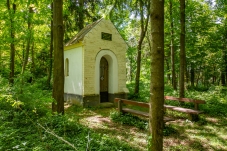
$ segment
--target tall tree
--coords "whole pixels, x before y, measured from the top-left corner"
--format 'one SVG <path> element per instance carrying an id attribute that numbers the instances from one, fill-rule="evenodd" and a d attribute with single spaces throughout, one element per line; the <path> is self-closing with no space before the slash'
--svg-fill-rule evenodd
<path id="1" fill-rule="evenodd" d="M 152 135 L 151 145 L 148 149 L 154 151 L 159 151 L 163 150 L 163 132 L 164 122 L 163 118 L 164 114 L 164 0 L 160 1 L 161 0 L 151 0 L 151 17 L 150 15 L 151 23 L 151 63 L 150 92 L 150 117 L 149 121 L 150 131 Z"/>
<path id="2" fill-rule="evenodd" d="M 30 48 L 32 36 L 32 19 L 33 7 L 29 7 L 29 11 L 27 19 L 27 26 L 28 30 L 27 37 L 27 43 L 26 47 L 25 56 L 23 59 L 22 71 L 22 75 L 24 73 L 26 66 L 28 62 L 28 60 Z"/>
<path id="3" fill-rule="evenodd" d="M 16 10 L 16 5 L 14 2 L 12 5 L 12 10 L 11 7 L 10 0 L 7 0 L 7 7 L 9 12 L 10 20 L 10 35 L 11 39 L 10 48 L 10 68 L 9 83 L 12 84 L 14 83 L 14 76 L 15 60 L 15 46 L 14 42 L 15 36 L 15 30 L 14 21 L 14 17 Z"/>
<path id="4" fill-rule="evenodd" d="M 184 81 L 185 75 L 185 64 L 186 60 L 185 49 L 185 0 L 180 0 L 180 21 L 181 25 L 180 42 L 180 78 L 179 87 L 180 85 L 179 92 L 179 97 L 184 97 L 185 84 L 184 83 L 185 79 Z"/>
<path id="5" fill-rule="evenodd" d="M 51 4 L 51 15 L 52 13 L 51 18 L 52 18 L 51 21 L 51 25 L 50 29 L 51 27 L 50 36 L 50 41 L 49 56 L 49 68 L 48 72 L 49 70 L 47 81 L 47 87 L 50 88 L 50 83 L 52 75 L 52 71 L 53 57 L 53 1 Z"/>
<path id="6" fill-rule="evenodd" d="M 143 0 L 139 0 L 139 6 L 140 22 L 140 36 L 137 47 L 137 68 L 136 72 L 135 85 L 134 94 L 137 95 L 139 94 L 139 83 L 140 79 L 141 63 L 141 58 L 142 44 L 147 32 L 148 23 L 149 19 L 150 11 L 149 12 L 150 6 L 150 1 L 146 1 L 144 2 Z M 147 15 L 144 15 L 144 12 L 147 12 Z"/>
<path id="7" fill-rule="evenodd" d="M 52 111 L 56 111 L 59 113 L 64 114 L 64 66 L 63 41 L 64 34 L 63 27 L 63 1 L 61 0 L 54 0 L 53 3 L 53 30 L 54 50 L 54 62 L 53 81 L 53 99 L 56 101 L 57 105 L 56 105 L 54 101 L 52 104 Z"/>
<path id="8" fill-rule="evenodd" d="M 170 42 L 171 40 L 170 44 L 171 42 L 170 50 L 171 48 L 171 67 L 172 71 L 171 69 L 172 75 L 172 85 L 174 90 L 178 89 L 177 88 L 176 78 L 175 69 L 175 58 L 174 43 L 174 30 L 173 15 L 173 1 L 171 0 L 169 1 L 170 5 L 169 11 L 170 15 L 170 27 L 171 27 L 170 31 L 171 29 L 170 33 L 171 37 Z"/>

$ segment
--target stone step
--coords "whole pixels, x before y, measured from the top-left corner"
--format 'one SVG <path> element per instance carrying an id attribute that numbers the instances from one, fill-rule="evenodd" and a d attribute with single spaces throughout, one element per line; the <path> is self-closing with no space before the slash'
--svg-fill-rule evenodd
<path id="1" fill-rule="evenodd" d="M 109 102 L 102 102 L 104 103 L 100 103 L 100 107 L 108 108 L 109 107 L 113 107 L 115 105 L 113 103 Z"/>

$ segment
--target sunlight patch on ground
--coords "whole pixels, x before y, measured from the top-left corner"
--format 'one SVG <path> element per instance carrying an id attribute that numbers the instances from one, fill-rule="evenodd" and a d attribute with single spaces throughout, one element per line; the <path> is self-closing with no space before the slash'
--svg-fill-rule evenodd
<path id="1" fill-rule="evenodd" d="M 138 129 L 134 127 L 122 125 L 115 123 L 112 122 L 109 117 L 104 117 L 101 115 L 94 115 L 92 116 L 85 117 L 81 119 L 80 118 L 80 123 L 87 126 L 92 129 L 101 133 L 103 133 L 111 135 L 111 136 L 123 141 L 127 142 L 132 146 L 134 146 L 140 149 L 141 151 L 146 150 L 147 145 L 147 141 L 146 140 L 147 136 L 146 132 Z"/>

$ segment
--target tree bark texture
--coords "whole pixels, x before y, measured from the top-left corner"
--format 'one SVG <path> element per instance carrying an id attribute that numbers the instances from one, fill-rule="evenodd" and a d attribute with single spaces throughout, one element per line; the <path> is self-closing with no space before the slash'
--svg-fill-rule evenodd
<path id="1" fill-rule="evenodd" d="M 193 87 L 194 89 L 195 85 L 195 75 L 194 64 L 192 62 L 191 67 L 191 71 L 190 69 L 191 77 L 191 87 Z"/>
<path id="2" fill-rule="evenodd" d="M 148 25 L 149 18 L 148 16 L 145 20 L 144 15 L 143 11 L 144 12 L 143 6 L 144 4 L 142 0 L 139 0 L 140 6 L 140 17 L 141 17 L 140 21 L 141 25 L 140 38 L 138 42 L 137 49 L 137 68 L 136 73 L 135 84 L 134 95 L 138 96 L 139 92 L 139 83 L 140 79 L 141 65 L 141 59 L 142 51 L 141 53 L 142 48 L 142 44 L 146 34 Z M 150 6 L 150 1 L 148 4 L 148 11 Z M 146 15 L 149 16 L 149 13 Z"/>
<path id="3" fill-rule="evenodd" d="M 164 0 L 160 1 L 161 0 L 151 0 L 151 17 L 150 15 L 151 23 L 151 73 L 150 100 L 150 117 L 149 121 L 150 131 L 152 135 L 151 146 L 149 146 L 149 150 L 156 151 L 162 151 L 163 149 L 163 131 L 164 123 L 163 119 L 164 113 Z"/>
<path id="4" fill-rule="evenodd" d="M 50 44 L 49 59 L 49 71 L 47 81 L 47 87 L 50 88 L 50 83 L 52 75 L 52 68 L 53 64 L 52 66 L 53 62 L 53 3 L 51 3 L 51 12 L 52 10 L 51 14 L 52 13 L 51 17 L 52 15 L 51 24 L 51 30 L 50 35 L 51 36 L 50 39 L 51 37 L 50 41 L 51 39 Z"/>
<path id="5" fill-rule="evenodd" d="M 28 62 L 29 53 L 30 49 L 30 47 L 32 36 L 31 20 L 32 18 L 31 16 L 33 12 L 33 8 L 31 7 L 29 7 L 29 12 L 27 24 L 28 28 L 27 44 L 26 46 L 25 57 L 23 58 L 22 73 L 23 74 L 25 70 L 26 66 Z"/>
<path id="6" fill-rule="evenodd" d="M 185 58 L 186 60 L 185 51 L 185 0 L 180 0 L 180 21 L 181 25 L 180 42 L 180 78 L 179 85 L 180 83 L 179 93 L 179 97 L 184 97 L 184 89 L 185 91 L 184 87 L 185 87 L 184 83 L 185 79 L 184 81 L 185 75 Z"/>
<path id="7" fill-rule="evenodd" d="M 35 56 L 34 49 L 35 45 L 34 41 L 32 42 L 31 55 L 32 60 L 31 65 L 31 72 L 33 76 L 35 73 Z"/>
<path id="8" fill-rule="evenodd" d="M 172 83 L 170 82 L 171 80 L 171 74 L 169 73 L 170 69 L 169 59 L 170 57 L 170 55 L 169 52 L 167 57 L 166 55 L 164 59 L 166 63 L 167 75 L 167 83 Z"/>
<path id="9" fill-rule="evenodd" d="M 63 44 L 63 39 L 64 35 L 63 28 L 63 1 L 61 0 L 54 0 L 53 3 L 53 28 L 54 48 L 54 62 L 53 81 L 53 97 L 56 102 L 57 102 L 57 107 L 54 101 L 52 105 L 52 109 L 54 112 L 55 106 L 58 113 L 64 114 L 64 63 Z"/>
<path id="10" fill-rule="evenodd" d="M 10 0 L 7 0 L 7 7 L 9 12 L 10 18 L 10 35 L 11 39 L 10 50 L 10 68 L 9 83 L 12 84 L 14 83 L 14 76 L 15 60 L 15 43 L 14 45 L 15 37 L 14 21 L 14 17 L 16 10 L 16 4 L 13 3 L 13 9 L 11 10 L 10 4 Z"/>
<path id="11" fill-rule="evenodd" d="M 84 27 L 84 13 L 85 13 L 83 9 L 84 9 L 84 0 L 79 0 L 79 5 L 78 10 L 79 8 L 78 12 L 80 13 L 78 15 L 79 19 L 78 17 L 79 24 L 78 22 L 79 31 L 83 29 Z"/>
<path id="12" fill-rule="evenodd" d="M 172 71 L 171 69 L 172 75 L 172 85 L 174 90 L 177 90 L 176 74 L 175 71 L 175 58 L 174 43 L 174 29 L 173 31 L 174 27 L 173 20 L 172 9 L 173 11 L 172 6 L 172 0 L 170 0 L 170 12 L 171 26 L 170 24 L 171 28 L 171 48 L 170 46 L 171 52 L 171 67 Z"/>

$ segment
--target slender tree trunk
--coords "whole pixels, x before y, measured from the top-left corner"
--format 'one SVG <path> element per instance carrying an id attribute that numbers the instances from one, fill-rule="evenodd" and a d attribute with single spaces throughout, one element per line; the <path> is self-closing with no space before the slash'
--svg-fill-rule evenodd
<path id="1" fill-rule="evenodd" d="M 222 86 L 226 86 L 226 72 L 225 74 L 226 70 L 226 66 L 227 68 L 226 62 L 227 64 L 226 60 L 227 62 L 226 58 L 226 54 L 227 56 L 224 45 L 223 47 L 222 54 L 222 61 L 221 76 L 221 84 Z"/>
<path id="2" fill-rule="evenodd" d="M 133 57 L 131 53 L 130 55 L 130 59 L 129 57 L 130 61 L 129 59 L 130 65 L 130 82 L 132 82 L 133 78 L 133 69 L 132 71 L 133 67 L 133 64 L 132 66 L 133 62 Z"/>
<path id="3" fill-rule="evenodd" d="M 57 104 L 57 106 L 54 101 L 52 104 L 52 111 L 55 111 L 55 108 L 58 113 L 64 114 L 64 57 L 63 50 L 64 52 L 63 41 L 64 34 L 63 29 L 63 1 L 61 0 L 54 0 L 53 3 L 53 28 L 54 48 L 54 63 L 53 82 L 53 97 Z"/>
<path id="4" fill-rule="evenodd" d="M 191 71 L 190 69 L 191 77 L 191 87 L 193 87 L 194 89 L 195 85 L 194 82 L 195 84 L 195 75 L 194 66 L 195 65 L 191 64 Z"/>
<path id="5" fill-rule="evenodd" d="M 7 0 L 7 7 L 9 12 L 10 18 L 10 36 L 12 40 L 11 44 L 10 45 L 10 68 L 9 83 L 12 84 L 14 83 L 14 76 L 15 60 L 15 46 L 14 42 L 15 38 L 14 20 L 14 16 L 16 11 L 16 4 L 13 3 L 13 9 L 11 12 L 10 4 L 10 0 Z"/>
<path id="6" fill-rule="evenodd" d="M 180 43 L 180 82 L 179 97 L 184 97 L 184 96 L 185 91 L 184 93 L 185 88 L 184 90 L 185 85 L 184 83 L 185 79 L 184 81 L 185 75 L 185 58 L 186 60 L 185 51 L 185 0 L 180 0 L 180 16 L 181 16 L 180 18 L 181 26 Z"/>
<path id="7" fill-rule="evenodd" d="M 47 81 L 47 87 L 50 88 L 50 83 L 52 75 L 52 71 L 53 57 L 53 3 L 51 3 L 52 18 L 51 16 L 52 20 L 51 18 L 51 33 L 50 31 L 51 38 L 50 45 L 49 60 L 49 71 Z"/>
<path id="8" fill-rule="evenodd" d="M 140 6 L 140 14 L 141 20 L 140 18 L 141 26 L 140 37 L 137 48 L 137 68 L 136 73 L 135 84 L 134 95 L 138 96 L 139 94 L 139 83 L 140 79 L 141 65 L 141 56 L 142 44 L 147 31 L 148 21 L 149 21 L 149 17 L 148 16 L 144 21 L 144 16 L 143 11 L 144 11 L 143 7 L 144 7 L 142 0 L 139 0 Z M 149 11 L 150 2 L 148 4 L 148 9 Z M 148 15 L 149 16 L 149 12 Z"/>
<path id="9" fill-rule="evenodd" d="M 164 113 L 164 0 L 160 1 L 161 0 L 151 0 L 151 48 L 152 46 L 151 53 L 151 74 L 150 103 L 150 117 L 149 121 L 150 131 L 152 135 L 151 146 L 149 146 L 149 150 L 152 151 L 162 151 L 163 149 L 163 131 L 164 123 L 163 119 Z"/>
<path id="10" fill-rule="evenodd" d="M 171 28 L 171 48 L 170 46 L 171 50 L 171 61 L 172 77 L 172 85 L 174 90 L 177 90 L 177 83 L 176 79 L 175 66 L 175 58 L 174 43 L 174 32 L 173 28 L 174 28 L 173 20 L 172 9 L 173 11 L 172 6 L 172 0 L 170 0 L 170 12 L 171 26 L 170 24 Z"/>
<path id="11" fill-rule="evenodd" d="M 79 0 L 79 8 L 77 9 L 79 9 L 78 13 L 79 11 L 78 17 L 79 15 L 79 21 L 78 25 L 79 27 L 79 31 L 83 29 L 84 27 L 84 10 L 83 12 L 84 6 L 84 0 Z"/>
<path id="12" fill-rule="evenodd" d="M 216 80 L 216 75 L 215 74 L 216 70 L 215 72 L 215 67 L 214 65 L 213 70 L 212 83 L 213 84 L 215 84 Z"/>
<path id="13" fill-rule="evenodd" d="M 139 84 L 140 78 L 141 64 L 141 45 L 142 45 L 140 42 L 137 48 L 137 68 L 136 72 L 135 85 L 134 93 L 137 97 L 139 93 Z"/>
<path id="14" fill-rule="evenodd" d="M 34 78 L 35 70 L 35 62 L 34 49 L 34 45 L 35 47 L 34 41 L 32 42 L 31 55 L 32 60 L 31 67 L 31 71 Z"/>
<path id="15" fill-rule="evenodd" d="M 225 78 L 225 74 L 222 70 L 221 75 L 221 85 L 224 86 L 225 86 L 226 83 Z"/>
<path id="16" fill-rule="evenodd" d="M 22 74 L 25 72 L 26 64 L 27 66 L 29 54 L 31 41 L 32 36 L 31 21 L 32 16 L 31 18 L 31 16 L 33 12 L 33 8 L 31 7 L 29 7 L 29 12 L 27 24 L 28 28 L 28 33 L 27 42 L 25 54 L 23 60 L 22 70 Z"/>
<path id="17" fill-rule="evenodd" d="M 170 83 L 171 79 L 170 68 L 169 61 L 169 57 L 170 59 L 169 54 L 166 58 L 165 56 L 166 67 L 168 72 L 167 77 L 167 83 Z"/>

